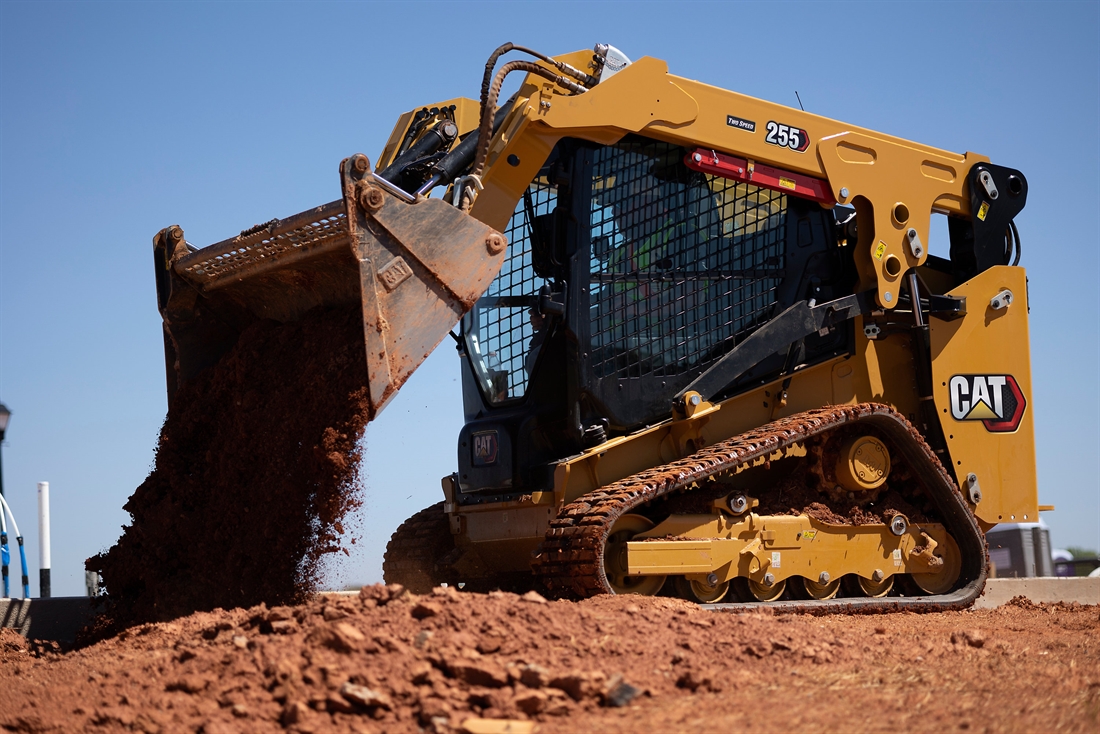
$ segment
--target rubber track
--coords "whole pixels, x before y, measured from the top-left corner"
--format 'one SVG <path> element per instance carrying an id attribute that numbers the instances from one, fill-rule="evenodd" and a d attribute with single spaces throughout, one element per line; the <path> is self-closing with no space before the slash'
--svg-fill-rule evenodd
<path id="1" fill-rule="evenodd" d="M 658 498 L 688 489 L 692 484 L 839 427 L 858 423 L 874 426 L 887 435 L 893 450 L 902 455 L 938 508 L 943 523 L 958 544 L 963 563 L 955 592 L 937 596 L 866 598 L 738 604 L 708 604 L 704 608 L 731 611 L 765 605 L 780 612 L 821 613 L 843 612 L 938 611 L 968 607 L 980 595 L 986 580 L 986 543 L 973 515 L 954 482 L 918 431 L 902 416 L 887 405 L 866 403 L 853 406 L 831 406 L 793 415 L 707 447 L 683 459 L 639 473 L 589 493 L 567 505 L 551 523 L 534 562 L 534 570 L 552 595 L 570 598 L 583 598 L 611 592 L 602 560 L 608 534 L 618 518 Z"/>
<path id="2" fill-rule="evenodd" d="M 450 529 L 448 516 L 444 512 L 443 502 L 439 502 L 415 514 L 399 526 L 391 537 L 386 549 L 383 562 L 383 579 L 386 584 L 400 583 L 411 592 L 421 594 L 430 592 L 433 587 L 449 580 L 438 567 L 438 562 L 454 548 L 453 536 Z"/>

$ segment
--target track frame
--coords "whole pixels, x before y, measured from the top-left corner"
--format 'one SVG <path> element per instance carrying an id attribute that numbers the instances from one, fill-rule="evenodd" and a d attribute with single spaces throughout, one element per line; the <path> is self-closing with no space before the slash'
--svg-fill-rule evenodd
<path id="1" fill-rule="evenodd" d="M 789 416 L 706 447 L 685 458 L 649 469 L 593 491 L 565 506 L 551 524 L 533 562 L 534 571 L 549 592 L 560 597 L 582 598 L 613 592 L 607 578 L 603 561 L 608 535 L 618 519 L 652 501 L 677 492 L 689 491 L 692 485 L 840 427 L 859 424 L 876 427 L 888 438 L 895 451 L 906 461 L 940 513 L 939 520 L 957 542 L 962 559 L 959 579 L 952 591 L 937 596 L 924 596 L 764 602 L 777 612 L 833 613 L 838 612 L 939 611 L 969 607 L 983 591 L 987 575 L 987 545 L 969 504 L 921 434 L 902 415 L 889 406 L 872 402 L 848 406 L 829 406 Z M 704 608 L 734 611 L 761 606 L 757 603 L 739 604 L 706 604 Z"/>

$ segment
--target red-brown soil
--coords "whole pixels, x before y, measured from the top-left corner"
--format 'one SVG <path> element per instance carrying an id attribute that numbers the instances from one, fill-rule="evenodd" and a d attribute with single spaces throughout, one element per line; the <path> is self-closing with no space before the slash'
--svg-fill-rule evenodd
<path id="1" fill-rule="evenodd" d="M 882 731 L 1096 732 L 1100 705 L 1100 611 L 1096 606 L 1034 605 L 1021 599 L 994 611 L 820 617 L 714 613 L 672 598 L 600 597 L 581 602 L 547 602 L 537 595 L 477 594 L 440 589 L 419 598 L 394 587 L 372 586 L 353 596 L 315 598 L 295 607 L 264 607 L 200 613 L 170 622 L 141 625 L 84 649 L 63 654 L 28 645 L 8 630 L 0 638 L 0 729 L 23 732 L 267 732 L 375 732 L 461 731 L 471 717 L 536 722 L 539 732 Z"/>
<path id="2" fill-rule="evenodd" d="M 368 417 L 361 313 L 358 309 L 314 310 L 297 322 L 257 321 L 244 330 L 233 349 L 213 367 L 182 384 L 172 400 L 159 440 L 154 470 L 123 506 L 133 518 L 114 548 L 89 560 L 87 568 L 101 572 L 108 605 L 92 633 L 93 639 L 141 622 L 164 621 L 200 610 L 298 602 L 316 587 L 320 558 L 338 549 L 344 515 L 358 504 L 359 439 Z"/>

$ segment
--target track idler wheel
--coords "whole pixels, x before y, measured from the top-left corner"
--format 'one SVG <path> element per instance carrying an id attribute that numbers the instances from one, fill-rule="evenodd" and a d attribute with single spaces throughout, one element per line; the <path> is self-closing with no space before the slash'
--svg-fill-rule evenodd
<path id="1" fill-rule="evenodd" d="M 665 583 L 667 576 L 627 576 L 627 544 L 636 535 L 654 527 L 654 523 L 646 517 L 636 514 L 624 514 L 615 522 L 607 539 L 604 560 L 605 571 L 612 592 L 616 594 L 635 594 L 651 596 L 657 594 Z"/>
<path id="2" fill-rule="evenodd" d="M 959 549 L 953 538 L 947 536 L 944 541 L 937 544 L 926 535 L 924 540 L 932 546 L 926 548 L 926 552 L 934 558 L 942 559 L 942 564 L 935 573 L 913 573 L 909 574 L 910 581 L 919 591 L 927 595 L 936 595 L 945 594 L 953 589 L 961 573 L 962 560 Z"/>

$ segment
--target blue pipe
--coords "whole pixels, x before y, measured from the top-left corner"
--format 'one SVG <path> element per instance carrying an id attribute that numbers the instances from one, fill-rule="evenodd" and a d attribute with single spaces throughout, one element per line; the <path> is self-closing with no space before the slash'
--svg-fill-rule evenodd
<path id="1" fill-rule="evenodd" d="M 6 530 L 0 533 L 0 564 L 2 564 L 2 575 L 3 597 L 6 598 L 10 597 L 9 567 L 10 561 L 10 552 Z M 0 508 L 0 513 L 2 513 L 2 508 Z"/>
<path id="2" fill-rule="evenodd" d="M 14 514 L 11 510 L 10 506 L 6 501 L 2 495 L 0 495 L 0 514 L 6 510 L 11 520 L 19 549 L 22 568 L 22 573 L 23 599 L 30 599 L 29 580 L 29 575 L 27 565 L 25 549 L 22 535 L 19 532 L 17 523 Z M 6 561 L 10 560 L 10 553 L 7 553 L 6 536 L 6 531 L 4 534 L 4 550 L 6 554 L 4 559 Z M 5 592 L 8 588 L 7 565 L 4 565 L 4 580 Z"/>
<path id="3" fill-rule="evenodd" d="M 20 534 L 16 539 L 19 548 L 22 572 L 23 599 L 30 599 L 29 579 L 29 575 L 23 538 Z"/>

